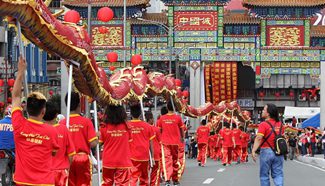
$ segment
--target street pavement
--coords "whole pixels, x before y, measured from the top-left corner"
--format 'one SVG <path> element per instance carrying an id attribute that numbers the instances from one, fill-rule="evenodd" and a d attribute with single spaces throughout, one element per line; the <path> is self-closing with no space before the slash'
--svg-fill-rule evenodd
<path id="1" fill-rule="evenodd" d="M 226 167 L 222 166 L 220 162 L 216 162 L 209 159 L 205 167 L 198 167 L 196 160 L 190 159 L 186 159 L 186 168 L 183 177 L 181 181 L 181 185 L 186 186 L 199 186 L 203 185 L 218 186 L 259 186 L 259 163 L 252 162 L 251 160 L 247 163 L 238 165 L 234 164 Z M 294 160 L 289 160 L 284 162 L 284 186 L 319 186 L 324 185 L 325 181 L 325 169 L 317 167 Z M 94 186 L 98 185 L 97 177 L 94 175 L 93 184 Z M 271 178 L 271 186 L 275 186 L 274 185 Z"/>
<path id="2" fill-rule="evenodd" d="M 187 165 L 182 179 L 181 184 L 185 186 L 197 186 L 201 185 L 222 186 L 259 186 L 259 162 L 255 163 L 250 160 L 248 163 L 237 165 L 234 164 L 226 167 L 222 166 L 220 162 L 216 162 L 209 160 L 206 167 L 199 167 L 194 160 L 187 160 Z M 324 185 L 325 177 L 325 169 L 315 168 L 297 161 L 291 161 L 289 160 L 284 162 L 284 185 L 289 186 L 305 186 Z"/>
<path id="3" fill-rule="evenodd" d="M 248 163 L 236 165 L 235 164 L 226 167 L 222 166 L 220 162 L 216 162 L 209 159 L 205 167 L 199 167 L 195 159 L 186 159 L 186 168 L 183 176 L 181 181 L 181 185 L 186 186 L 199 186 L 203 185 L 216 186 L 259 186 L 259 163 L 252 162 L 251 159 Z M 319 186 L 324 185 L 325 181 L 325 169 L 308 164 L 295 160 L 289 160 L 284 162 L 284 186 Z M 93 174 L 93 185 L 98 186 L 98 179 L 97 174 Z M 271 186 L 274 185 L 271 178 Z"/>

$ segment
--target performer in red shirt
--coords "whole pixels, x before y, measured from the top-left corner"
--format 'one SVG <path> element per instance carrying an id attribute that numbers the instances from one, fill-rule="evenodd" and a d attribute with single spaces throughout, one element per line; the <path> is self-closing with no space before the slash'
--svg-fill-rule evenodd
<path id="1" fill-rule="evenodd" d="M 235 146 L 233 150 L 233 160 L 235 163 L 236 161 L 238 165 L 240 162 L 242 148 L 241 139 L 240 137 L 242 132 L 237 128 L 233 128 L 233 134 L 235 141 Z"/>
<path id="2" fill-rule="evenodd" d="M 54 156 L 59 148 L 57 134 L 54 127 L 43 123 L 42 120 L 46 110 L 46 99 L 44 95 L 38 92 L 33 92 L 27 96 L 27 112 L 29 115 L 29 119 L 25 119 L 21 107 L 21 91 L 23 79 L 25 76 L 26 62 L 21 56 L 19 59 L 17 76 L 14 85 L 12 93 L 12 123 L 14 131 L 15 148 L 16 156 L 14 180 L 17 185 L 29 185 L 38 186 L 45 185 L 54 186 L 54 172 L 52 169 L 52 156 Z"/>
<path id="3" fill-rule="evenodd" d="M 110 186 L 114 185 L 125 186 L 130 186 L 131 172 L 132 163 L 131 160 L 131 155 L 129 142 L 131 142 L 132 138 L 131 129 L 126 122 L 127 115 L 123 106 L 119 106 L 109 105 L 106 109 L 105 127 L 103 126 L 100 131 L 100 143 L 103 144 L 104 148 L 102 156 L 103 164 L 103 175 L 102 186 Z"/>
<path id="4" fill-rule="evenodd" d="M 212 159 L 216 159 L 216 150 L 215 152 L 216 144 L 216 139 L 214 133 L 212 133 L 209 137 L 208 141 L 209 157 Z"/>
<path id="5" fill-rule="evenodd" d="M 181 180 L 181 178 L 184 172 L 185 168 L 186 159 L 185 148 L 185 141 L 181 142 L 179 146 L 178 161 L 180 169 L 179 167 L 178 172 L 178 180 Z M 184 132 L 183 136 L 185 136 L 185 134 L 188 129 L 186 126 L 186 123 L 184 123 L 184 125 L 183 132 Z"/>
<path id="6" fill-rule="evenodd" d="M 149 164 L 149 153 L 151 153 L 151 157 L 154 157 L 153 141 L 152 141 L 155 137 L 153 129 L 149 124 L 139 119 L 142 113 L 142 110 L 140 104 L 135 104 L 130 106 L 130 108 L 132 119 L 128 124 L 131 128 L 133 141 L 130 144 L 131 155 L 131 159 L 133 164 L 131 171 L 132 176 L 131 177 L 131 185 L 134 186 L 138 185 L 138 180 L 140 186 L 148 186 Z"/>
<path id="7" fill-rule="evenodd" d="M 233 135 L 233 131 L 228 128 L 230 128 L 230 124 L 225 122 L 224 125 L 226 128 L 223 129 L 220 134 L 220 138 L 223 142 L 222 143 L 222 163 L 225 167 L 227 163 L 229 165 L 230 165 L 232 160 L 232 151 L 235 146 L 235 140 Z"/>
<path id="8" fill-rule="evenodd" d="M 214 154 L 213 160 L 216 161 L 217 161 L 218 157 L 219 159 L 219 153 L 218 155 L 219 151 L 218 153 L 219 149 L 218 145 L 219 141 L 219 136 L 216 132 L 214 136 L 213 134 L 214 142 L 215 145 L 211 148 L 215 149 L 213 150 Z"/>
<path id="9" fill-rule="evenodd" d="M 218 138 L 217 143 L 218 150 L 217 152 L 219 161 L 220 160 L 222 160 L 223 155 L 222 146 L 223 140 L 221 139 L 221 135 L 224 129 L 225 128 L 221 128 L 217 133 Z"/>
<path id="10" fill-rule="evenodd" d="M 311 129 L 310 137 L 311 149 L 311 157 L 314 157 L 315 152 L 316 148 L 316 137 L 315 130 L 313 129 Z"/>
<path id="11" fill-rule="evenodd" d="M 53 126 L 57 129 L 58 139 L 58 143 L 60 147 L 60 148 L 57 153 L 53 158 L 53 169 L 55 173 L 55 186 L 66 186 L 68 183 L 68 171 L 70 167 L 70 162 L 72 162 L 72 157 L 76 154 L 74 145 L 69 134 L 69 132 L 66 126 L 64 125 L 57 124 L 56 120 L 57 116 L 59 113 L 59 109 L 56 104 L 52 100 L 48 100 L 46 104 L 46 112 L 43 118 L 45 122 Z"/>
<path id="12" fill-rule="evenodd" d="M 76 154 L 73 158 L 70 168 L 69 173 L 69 186 L 78 186 L 82 185 L 86 186 L 91 185 L 92 175 L 92 164 L 89 157 L 90 153 L 90 148 L 95 147 L 98 143 L 98 139 L 92 122 L 90 119 L 83 117 L 79 115 L 80 111 L 80 97 L 78 93 L 72 91 L 71 96 L 71 105 L 70 109 L 71 113 L 70 115 L 69 130 L 70 135 L 75 146 Z M 66 125 L 66 119 L 60 121 L 61 125 Z M 67 94 L 65 100 L 67 105 Z"/>
<path id="13" fill-rule="evenodd" d="M 157 127 L 161 128 L 162 134 L 161 138 L 162 148 L 162 163 L 164 171 L 164 176 L 167 186 L 170 185 L 171 178 L 173 181 L 173 185 L 179 185 L 178 174 L 179 165 L 177 164 L 178 160 L 179 144 L 184 141 L 184 134 L 183 130 L 184 126 L 182 120 L 180 116 L 174 113 L 173 108 L 171 101 L 170 100 L 167 104 L 168 113 L 166 115 L 162 115 L 157 122 Z"/>
<path id="14" fill-rule="evenodd" d="M 208 142 L 210 131 L 209 127 L 205 126 L 206 124 L 206 120 L 202 120 L 201 122 L 201 126 L 199 126 L 196 132 L 198 145 L 198 155 L 197 157 L 198 165 L 204 167 L 206 163 L 207 151 Z"/>
<path id="15" fill-rule="evenodd" d="M 250 137 L 249 134 L 248 134 L 244 132 L 244 128 L 245 127 L 241 126 L 238 128 L 242 131 L 241 133 L 240 140 L 241 138 L 242 149 L 241 162 L 243 163 L 248 161 L 248 153 L 247 149 L 249 141 L 250 141 Z"/>
<path id="16" fill-rule="evenodd" d="M 160 186 L 160 182 L 161 164 L 161 143 L 160 145 L 161 137 L 161 132 L 159 128 L 155 126 L 154 125 L 154 120 L 152 112 L 146 112 L 145 114 L 146 120 L 152 127 L 155 134 L 155 138 L 153 139 L 154 153 L 154 161 L 155 161 L 154 165 L 151 169 L 150 180 L 150 186 Z"/>

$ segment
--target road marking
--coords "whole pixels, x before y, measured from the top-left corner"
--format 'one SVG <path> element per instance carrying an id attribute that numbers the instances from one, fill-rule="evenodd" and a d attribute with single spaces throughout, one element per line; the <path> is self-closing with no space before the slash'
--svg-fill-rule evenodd
<path id="1" fill-rule="evenodd" d="M 301 162 L 300 162 L 296 160 L 294 160 L 294 162 L 304 165 L 312 167 L 321 171 L 325 172 L 325 170 L 313 165 L 308 164 Z"/>
<path id="2" fill-rule="evenodd" d="M 205 184 L 209 184 L 215 179 L 213 178 L 209 178 L 207 179 L 202 183 Z"/>
<path id="3" fill-rule="evenodd" d="M 216 171 L 218 172 L 222 172 L 225 171 L 225 168 L 220 168 Z"/>

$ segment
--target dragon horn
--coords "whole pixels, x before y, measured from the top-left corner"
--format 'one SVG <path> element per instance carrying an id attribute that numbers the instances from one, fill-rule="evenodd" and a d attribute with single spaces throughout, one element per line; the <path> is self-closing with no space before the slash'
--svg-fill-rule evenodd
<path id="1" fill-rule="evenodd" d="M 64 13 L 64 9 L 60 9 L 62 10 L 59 10 L 59 12 L 52 14 L 54 17 L 58 17 Z"/>

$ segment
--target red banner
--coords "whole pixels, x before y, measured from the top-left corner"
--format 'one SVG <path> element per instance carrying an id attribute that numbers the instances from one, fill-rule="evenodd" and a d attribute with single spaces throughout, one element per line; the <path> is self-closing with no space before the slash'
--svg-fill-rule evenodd
<path id="1" fill-rule="evenodd" d="M 175 30 L 182 31 L 216 31 L 218 28 L 218 12 L 215 11 L 211 12 L 203 12 L 197 11 L 199 12 L 175 12 L 174 15 L 174 22 Z"/>
<path id="2" fill-rule="evenodd" d="M 207 102 L 211 102 L 211 94 L 209 84 L 210 86 L 211 76 L 211 65 L 206 65 L 204 70 L 205 82 L 205 94 L 206 100 Z"/>
<path id="3" fill-rule="evenodd" d="M 103 26 L 107 28 L 108 32 L 103 34 L 99 32 L 99 28 L 102 26 L 92 26 L 92 45 L 95 46 L 99 46 L 118 47 L 123 47 L 123 26 Z"/>
<path id="4" fill-rule="evenodd" d="M 232 62 L 232 100 L 236 100 L 237 99 L 238 91 L 237 93 L 238 87 L 238 75 L 237 66 L 237 62 Z"/>
<path id="5" fill-rule="evenodd" d="M 284 26 L 280 25 L 282 26 L 267 26 L 267 30 L 266 41 L 267 46 L 304 46 L 304 40 L 305 30 L 304 26 Z"/>
<path id="6" fill-rule="evenodd" d="M 209 74 L 205 73 L 205 77 L 206 87 L 207 85 L 208 86 L 207 82 L 211 79 L 212 85 L 212 103 L 215 105 L 222 101 L 225 101 L 230 102 L 237 99 L 238 78 L 237 71 L 237 62 L 216 62 L 211 65 L 210 70 L 211 74 L 211 78 L 207 77 L 208 75 Z M 210 97 L 210 90 L 208 93 L 206 90 L 206 98 Z M 206 66 L 206 71 L 204 72 L 207 72 L 207 68 Z M 207 101 L 209 101 L 208 98 Z M 206 88 L 207 91 L 207 87 Z"/>

